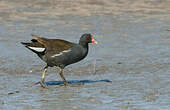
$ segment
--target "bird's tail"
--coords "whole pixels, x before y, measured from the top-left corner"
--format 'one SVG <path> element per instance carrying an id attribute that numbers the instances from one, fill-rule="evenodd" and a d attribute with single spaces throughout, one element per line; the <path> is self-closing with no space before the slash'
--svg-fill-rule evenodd
<path id="1" fill-rule="evenodd" d="M 22 44 L 27 48 L 36 53 L 41 53 L 45 51 L 45 47 L 41 44 L 35 41 L 35 39 L 30 40 L 33 41 L 31 43 L 21 42 L 21 44 Z"/>

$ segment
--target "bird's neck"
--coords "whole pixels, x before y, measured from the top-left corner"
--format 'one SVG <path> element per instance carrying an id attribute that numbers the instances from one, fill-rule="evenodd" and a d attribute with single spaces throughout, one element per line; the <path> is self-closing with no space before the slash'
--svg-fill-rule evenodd
<path id="1" fill-rule="evenodd" d="M 80 42 L 79 41 L 79 46 L 80 44 L 83 48 L 83 55 L 81 59 L 83 59 L 87 56 L 89 48 L 88 43 Z"/>
<path id="2" fill-rule="evenodd" d="M 80 45 L 88 50 L 88 43 L 83 42 L 79 42 Z"/>

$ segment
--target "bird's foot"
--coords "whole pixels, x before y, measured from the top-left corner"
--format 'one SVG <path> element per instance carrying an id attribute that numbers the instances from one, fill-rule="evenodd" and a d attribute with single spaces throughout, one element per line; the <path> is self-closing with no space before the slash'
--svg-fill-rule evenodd
<path id="1" fill-rule="evenodd" d="M 41 81 L 39 82 L 41 86 L 41 87 L 45 88 L 49 88 L 48 87 L 44 82 L 45 81 Z"/>

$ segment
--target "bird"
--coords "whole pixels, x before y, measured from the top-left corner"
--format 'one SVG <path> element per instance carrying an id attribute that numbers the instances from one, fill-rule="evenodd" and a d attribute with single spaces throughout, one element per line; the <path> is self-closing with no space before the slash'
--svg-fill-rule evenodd
<path id="1" fill-rule="evenodd" d="M 67 66 L 74 63 L 78 62 L 82 60 L 87 56 L 89 49 L 89 43 L 95 44 L 99 44 L 98 43 L 90 33 L 84 33 L 80 38 L 79 43 L 75 43 L 60 39 L 51 39 L 42 37 L 38 35 L 32 34 L 31 34 L 33 38 L 31 41 L 32 42 L 21 42 L 24 46 L 33 52 L 38 55 L 38 57 L 45 62 L 46 62 L 46 66 L 44 67 L 43 72 L 41 77 L 41 81 L 39 82 L 43 88 L 46 88 L 47 86 L 45 83 L 45 77 L 48 67 L 59 67 L 59 74 L 62 79 L 64 83 L 64 86 L 68 86 L 72 84 L 68 84 L 63 74 L 63 69 Z"/>

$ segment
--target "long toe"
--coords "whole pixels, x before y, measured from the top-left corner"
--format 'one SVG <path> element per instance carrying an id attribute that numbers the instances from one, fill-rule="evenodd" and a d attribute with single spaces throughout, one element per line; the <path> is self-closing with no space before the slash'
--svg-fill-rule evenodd
<path id="1" fill-rule="evenodd" d="M 40 81 L 40 83 L 41 87 L 46 88 L 48 87 L 44 82 Z"/>

